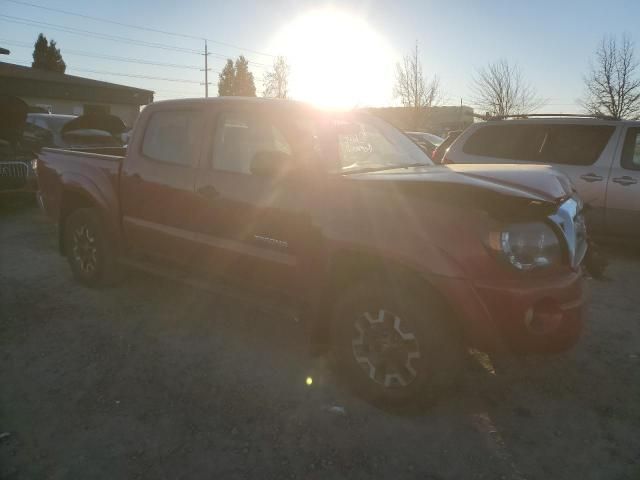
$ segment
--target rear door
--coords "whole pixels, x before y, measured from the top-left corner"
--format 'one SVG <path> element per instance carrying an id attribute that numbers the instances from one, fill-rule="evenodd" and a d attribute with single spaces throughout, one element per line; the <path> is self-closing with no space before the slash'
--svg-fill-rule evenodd
<path id="1" fill-rule="evenodd" d="M 640 127 L 628 127 L 625 132 L 623 144 L 612 168 L 608 183 L 605 218 L 607 234 L 618 236 L 630 240 L 640 238 Z"/>
<path id="2" fill-rule="evenodd" d="M 619 139 L 619 132 L 615 125 L 587 124 L 550 124 L 548 130 L 544 145 L 541 150 L 540 161 L 552 165 L 569 176 L 579 195 L 587 207 L 585 214 L 589 230 L 596 234 L 601 234 L 604 230 L 604 222 L 607 180 Z"/>
<path id="3" fill-rule="evenodd" d="M 202 144 L 203 113 L 200 109 L 175 108 L 164 107 L 155 109 L 141 119 L 140 127 L 145 129 L 143 135 L 136 136 L 123 163 L 120 184 L 123 226 L 127 245 L 134 255 L 150 256 L 183 266 L 191 260 L 195 233 L 193 212 L 197 199 L 194 191 L 196 167 L 198 163 Z"/>

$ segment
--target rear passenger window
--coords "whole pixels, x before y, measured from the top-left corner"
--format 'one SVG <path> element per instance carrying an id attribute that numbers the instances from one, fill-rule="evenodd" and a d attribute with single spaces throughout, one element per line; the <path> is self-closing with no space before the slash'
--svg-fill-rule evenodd
<path id="1" fill-rule="evenodd" d="M 479 128 L 467 141 L 463 147 L 463 152 L 467 154 L 510 160 L 538 163 L 573 165 L 591 165 L 597 161 L 613 133 L 616 127 L 605 125 L 568 125 L 549 124 L 545 125 L 492 125 Z"/>
<path id="2" fill-rule="evenodd" d="M 197 134 L 198 128 L 201 124 L 202 114 L 197 111 L 181 110 L 183 111 L 160 111 L 153 113 L 146 127 L 142 148 L 142 153 L 149 158 L 180 165 L 195 165 L 198 151 L 199 139 Z"/>
<path id="3" fill-rule="evenodd" d="M 467 141 L 463 147 L 464 153 L 474 155 L 521 161 L 534 161 L 540 153 L 546 134 L 546 128 L 541 125 L 491 125 L 484 127 L 480 127 Z"/>
<path id="4" fill-rule="evenodd" d="M 214 142 L 212 164 L 214 169 L 240 173 L 249 174 L 252 160 L 258 152 L 280 152 L 288 155 L 292 154 L 291 147 L 279 128 L 267 118 L 247 112 L 227 112 L 221 114 L 218 121 Z"/>
<path id="5" fill-rule="evenodd" d="M 640 170 L 640 128 L 629 128 L 626 135 L 621 162 L 623 168 L 631 170 Z"/>
<path id="6" fill-rule="evenodd" d="M 540 162 L 568 165 L 592 165 L 597 161 L 610 139 L 615 129 L 615 126 L 597 125 L 550 125 L 546 142 Z"/>

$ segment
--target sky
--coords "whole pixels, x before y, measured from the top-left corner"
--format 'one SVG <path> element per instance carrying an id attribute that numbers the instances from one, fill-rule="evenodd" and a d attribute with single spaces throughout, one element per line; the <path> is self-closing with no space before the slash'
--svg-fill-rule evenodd
<path id="1" fill-rule="evenodd" d="M 210 96 L 217 95 L 217 74 L 226 59 L 243 54 L 249 59 L 260 94 L 264 71 L 273 61 L 273 55 L 284 54 L 292 67 L 291 96 L 320 103 L 360 106 L 398 105 L 393 90 L 396 63 L 418 43 L 424 74 L 439 76 L 448 104 L 475 105 L 470 83 L 476 69 L 501 58 L 518 64 L 524 75 L 547 103 L 542 112 L 572 113 L 580 110 L 576 102 L 583 92 L 582 77 L 602 35 L 627 33 L 639 44 L 640 1 L 517 1 L 346 0 L 335 2 L 301 0 L 237 1 L 197 0 L 112 0 L 105 2 L 70 0 L 0 0 L 0 45 L 10 49 L 12 55 L 0 57 L 0 61 L 30 63 L 33 44 L 39 32 L 56 41 L 69 68 L 66 73 L 154 90 L 158 99 L 204 96 L 203 41 L 189 36 L 209 38 Z M 184 35 L 180 36 L 121 26 L 35 7 L 30 4 Z M 149 43 L 144 46 L 121 41 L 125 38 Z M 94 36 L 117 36 L 118 41 Z M 83 30 L 73 34 L 68 28 Z"/>

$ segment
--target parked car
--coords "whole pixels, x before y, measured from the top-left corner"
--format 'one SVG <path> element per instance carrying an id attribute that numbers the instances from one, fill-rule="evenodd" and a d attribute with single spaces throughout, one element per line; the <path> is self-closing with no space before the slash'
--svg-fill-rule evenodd
<path id="1" fill-rule="evenodd" d="M 400 131 L 378 118 L 362 113 L 329 113 L 292 101 L 224 97 L 157 102 L 142 110 L 125 156 L 45 149 L 39 154 L 38 169 L 41 207 L 59 227 L 59 245 L 78 281 L 91 287 L 114 282 L 121 263 L 207 285 L 219 285 L 226 292 L 252 292 L 252 298 L 274 298 L 299 310 L 308 323 L 313 345 L 328 345 L 340 372 L 363 396 L 378 401 L 403 402 L 434 392 L 456 377 L 466 346 L 488 351 L 553 352 L 569 349 L 577 340 L 582 327 L 583 279 L 580 264 L 586 248 L 580 201 L 573 196 L 569 180 L 549 167 L 478 166 L 472 165 L 437 166 Z"/>
<path id="2" fill-rule="evenodd" d="M 444 141 L 444 139 L 436 135 L 430 133 L 422 132 L 406 132 L 407 137 L 408 136 L 421 147 L 431 159 L 436 148 Z"/>
<path id="3" fill-rule="evenodd" d="M 123 145 L 120 135 L 126 131 L 126 127 L 119 117 L 112 115 L 103 115 L 89 114 L 81 116 L 57 114 L 35 113 L 29 113 L 22 142 L 25 147 L 36 151 L 44 147 L 71 148 L 104 147 L 118 147 Z"/>
<path id="4" fill-rule="evenodd" d="M 28 107 L 26 103 L 17 97 L 4 95 L 0 95 L 0 195 L 13 195 L 26 194 L 32 197 L 37 188 L 35 172 L 32 167 L 35 157 L 32 152 L 23 150 L 20 141 L 23 134 Z"/>
<path id="5" fill-rule="evenodd" d="M 547 118 L 507 119 L 476 123 L 463 132 L 449 148 L 446 154 L 446 163 L 484 163 L 531 163 L 551 165 L 569 176 L 588 208 L 586 214 L 590 232 L 597 236 L 616 237 L 623 240 L 637 242 L 640 237 L 640 121 L 619 121 L 600 118 L 551 117 Z"/>
<path id="6" fill-rule="evenodd" d="M 444 140 L 434 151 L 432 156 L 432 160 L 437 164 L 441 164 L 444 157 L 447 151 L 451 145 L 457 138 L 462 132 L 462 130 L 450 131 L 447 136 Z"/>

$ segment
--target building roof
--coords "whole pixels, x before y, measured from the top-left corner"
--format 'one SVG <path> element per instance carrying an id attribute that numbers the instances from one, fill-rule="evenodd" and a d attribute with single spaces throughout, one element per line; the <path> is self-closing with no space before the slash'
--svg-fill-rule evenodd
<path id="1" fill-rule="evenodd" d="M 31 97 L 74 100 L 78 101 L 140 105 L 144 105 L 153 102 L 153 91 L 54 72 L 8 63 L 0 62 L 0 91 L 8 95 L 14 95 L 20 97 Z"/>

